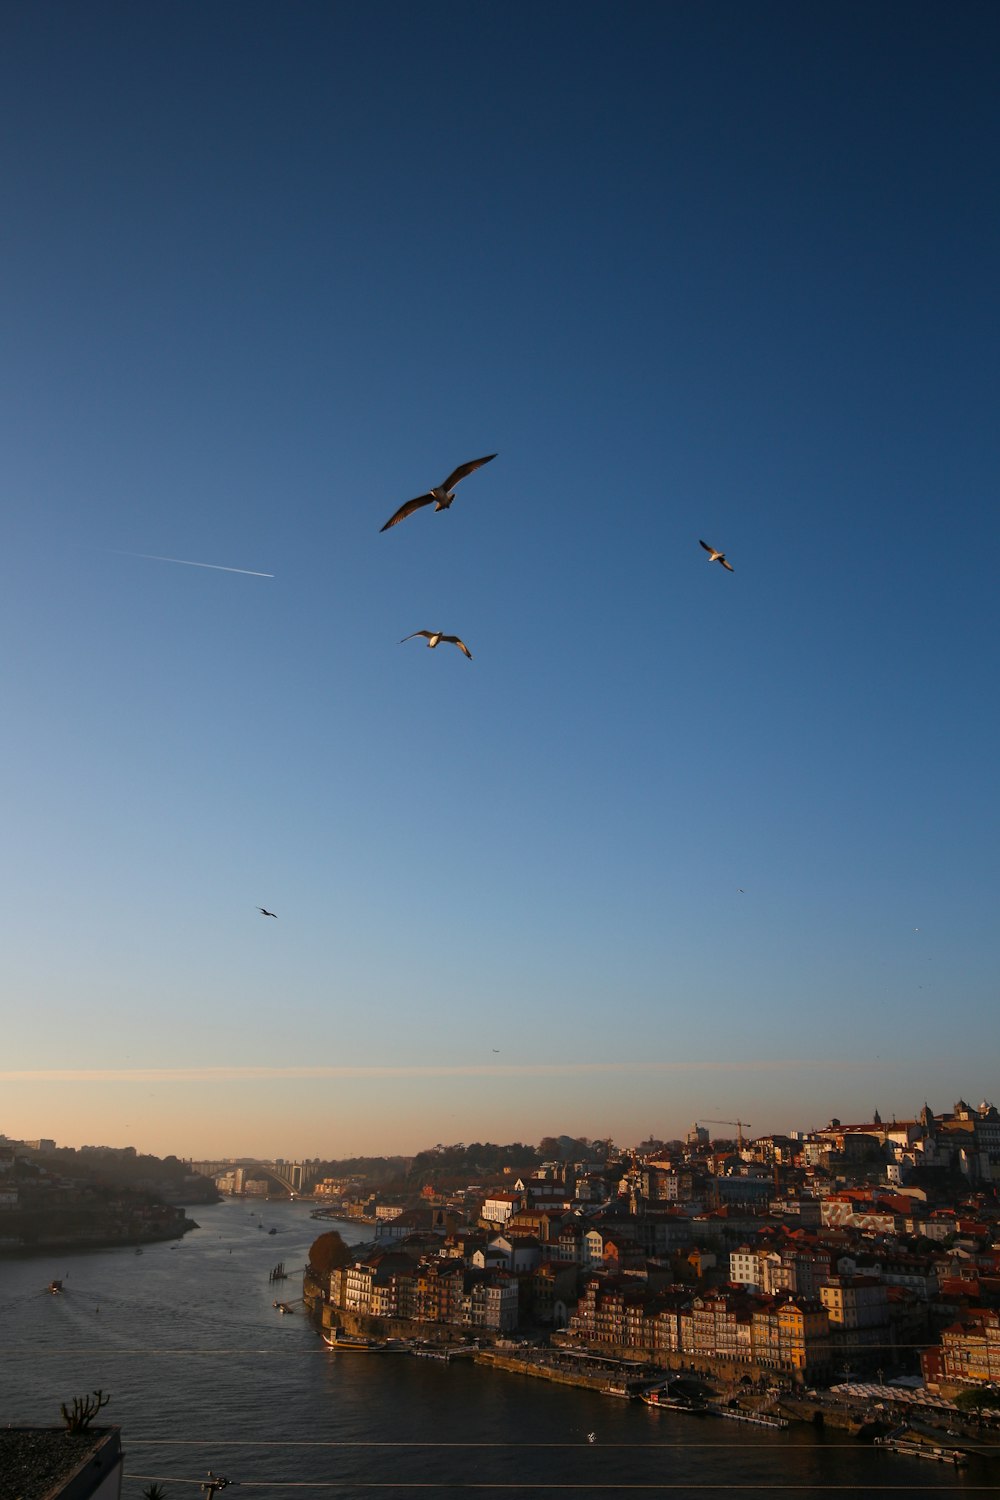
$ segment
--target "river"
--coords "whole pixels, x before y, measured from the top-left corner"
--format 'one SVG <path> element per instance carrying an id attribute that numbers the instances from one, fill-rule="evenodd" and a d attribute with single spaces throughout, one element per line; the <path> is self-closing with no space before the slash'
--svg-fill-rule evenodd
<path id="1" fill-rule="evenodd" d="M 964 1472 L 877 1451 L 840 1433 L 820 1434 L 805 1426 L 778 1433 L 690 1417 L 473 1365 L 329 1351 L 301 1312 L 282 1317 L 272 1305 L 275 1298 L 298 1302 L 308 1245 L 327 1226 L 311 1219 L 305 1203 L 232 1201 L 189 1210 L 201 1227 L 178 1241 L 146 1246 L 141 1256 L 126 1248 L 0 1260 L 0 1424 L 59 1425 L 59 1403 L 100 1388 L 113 1398 L 99 1420 L 121 1425 L 127 1461 L 122 1500 L 141 1500 L 143 1487 L 155 1478 L 167 1489 L 167 1500 L 194 1500 L 209 1468 L 246 1488 L 279 1497 L 302 1491 L 334 1497 L 451 1493 L 484 1487 L 527 1498 L 551 1491 L 592 1496 L 642 1490 L 703 1499 L 714 1492 L 879 1495 L 996 1491 L 995 1467 L 973 1466 Z M 357 1225 L 337 1224 L 350 1243 L 371 1232 Z M 267 1272 L 283 1260 L 290 1278 L 272 1286 Z M 53 1278 L 65 1280 L 61 1297 L 45 1291 Z"/>

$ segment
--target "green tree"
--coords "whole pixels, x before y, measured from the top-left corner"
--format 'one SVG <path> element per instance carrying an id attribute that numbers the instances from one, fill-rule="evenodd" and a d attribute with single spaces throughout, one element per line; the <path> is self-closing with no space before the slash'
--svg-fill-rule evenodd
<path id="1" fill-rule="evenodd" d="M 1000 1407 L 1000 1395 L 993 1391 L 981 1389 L 971 1389 L 961 1392 L 954 1397 L 955 1404 L 960 1410 L 971 1411 Z"/>

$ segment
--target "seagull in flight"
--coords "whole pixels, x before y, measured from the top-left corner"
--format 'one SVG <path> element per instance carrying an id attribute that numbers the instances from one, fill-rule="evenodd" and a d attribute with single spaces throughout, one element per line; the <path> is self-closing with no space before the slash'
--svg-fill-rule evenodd
<path id="1" fill-rule="evenodd" d="M 384 532 L 405 519 L 418 509 L 433 503 L 437 512 L 450 507 L 454 499 L 454 489 L 460 481 L 476 470 L 494 459 L 497 455 L 493 454 L 464 463 L 454 470 L 442 484 L 415 498 L 404 503 L 379 530 Z"/>
<path id="2" fill-rule="evenodd" d="M 444 634 L 440 632 L 433 632 L 426 630 L 420 630 L 410 634 L 399 642 L 401 644 L 408 640 L 418 636 L 426 638 L 428 648 L 433 649 L 442 641 L 454 644 L 471 660 L 472 654 L 462 640 L 457 636 Z"/>
<path id="3" fill-rule="evenodd" d="M 277 919 L 277 914 L 274 913 L 262 907 L 258 907 L 258 911 L 265 917 L 271 917 Z"/>
<path id="4" fill-rule="evenodd" d="M 725 554 L 718 551 L 701 539 L 700 544 L 710 555 L 709 561 L 714 562 L 718 562 L 728 571 L 733 572 L 734 570 L 726 559 Z"/>

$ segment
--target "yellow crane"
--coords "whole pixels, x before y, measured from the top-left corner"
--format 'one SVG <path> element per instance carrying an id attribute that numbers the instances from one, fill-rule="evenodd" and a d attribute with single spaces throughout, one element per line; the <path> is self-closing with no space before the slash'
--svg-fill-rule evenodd
<path id="1" fill-rule="evenodd" d="M 738 1131 L 738 1149 L 742 1151 L 744 1144 L 743 1132 L 744 1126 L 748 1129 L 751 1127 L 749 1122 L 738 1120 L 714 1120 L 705 1118 L 705 1123 L 721 1123 L 736 1126 Z"/>

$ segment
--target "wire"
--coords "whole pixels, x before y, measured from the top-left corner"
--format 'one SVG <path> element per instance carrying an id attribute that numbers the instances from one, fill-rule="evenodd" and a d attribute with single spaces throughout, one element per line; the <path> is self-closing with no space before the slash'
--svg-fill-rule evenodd
<path id="1" fill-rule="evenodd" d="M 285 1358 L 313 1354 L 326 1354 L 326 1350 L 310 1351 L 255 1347 L 163 1348 L 158 1349 L 137 1347 L 122 1348 L 105 1345 L 70 1348 L 39 1349 L 32 1346 L 0 1346 L 0 1356 L 29 1356 L 33 1359 L 50 1358 L 64 1360 L 79 1355 L 119 1358 L 148 1357 L 227 1357 L 238 1355 L 271 1356 Z"/>
<path id="2" fill-rule="evenodd" d="M 528 1491 L 561 1490 L 606 1492 L 615 1491 L 723 1491 L 756 1492 L 763 1491 L 865 1493 L 902 1492 L 911 1495 L 919 1493 L 954 1492 L 954 1486 L 938 1484 L 800 1484 L 767 1482 L 734 1484 L 730 1482 L 578 1482 L 472 1481 L 368 1481 L 351 1479 L 312 1481 L 241 1480 L 229 1481 L 232 1487 L 263 1489 L 342 1489 L 505 1490 Z M 123 1477 L 138 1482 L 203 1485 L 203 1479 L 128 1473 Z M 985 1492 L 996 1494 L 996 1484 L 970 1485 L 962 1483 L 962 1493 Z"/>
<path id="3" fill-rule="evenodd" d="M 337 1352 L 324 1344 L 318 1349 L 245 1349 L 239 1346 L 228 1349 L 201 1349 L 195 1344 L 187 1344 L 181 1349 L 112 1349 L 104 1344 L 80 1344 L 53 1350 L 40 1350 L 33 1344 L 0 1344 L 0 1355 L 57 1355 L 61 1360 L 71 1355 L 170 1355 L 283 1355 L 287 1356 L 330 1355 Z M 939 1349 L 939 1345 L 925 1342 L 921 1344 L 837 1344 L 835 1355 L 853 1350 L 864 1350 Z M 697 1353 L 689 1349 L 672 1350 L 679 1358 L 698 1359 Z M 780 1376 L 787 1373 L 782 1370 L 764 1370 L 768 1376 Z M 612 1359 L 611 1355 L 597 1355 L 597 1359 Z M 684 1374 L 684 1371 L 672 1370 L 666 1374 Z M 550 1365 L 542 1364 L 537 1367 L 544 1371 Z M 721 1355 L 704 1357 L 723 1359 Z M 501 1356 L 512 1360 L 518 1356 Z"/>
<path id="4" fill-rule="evenodd" d="M 592 1452 L 590 1445 L 577 1442 L 472 1441 L 466 1442 L 417 1440 L 409 1441 L 222 1439 L 184 1439 L 128 1438 L 128 1449 L 143 1447 L 255 1448 L 324 1449 L 384 1449 L 407 1448 L 547 1450 L 585 1447 Z M 631 1452 L 651 1450 L 723 1449 L 732 1450 L 735 1442 L 700 1442 L 601 1443 L 601 1447 L 607 1449 L 626 1449 Z M 848 1449 L 858 1451 L 858 1440 L 847 1442 L 823 1442 L 822 1451 L 833 1449 Z M 738 1445 L 743 1448 L 756 1444 L 771 1449 L 760 1439 L 749 1438 Z M 976 1448 L 1000 1448 L 1000 1443 L 978 1443 Z"/>

